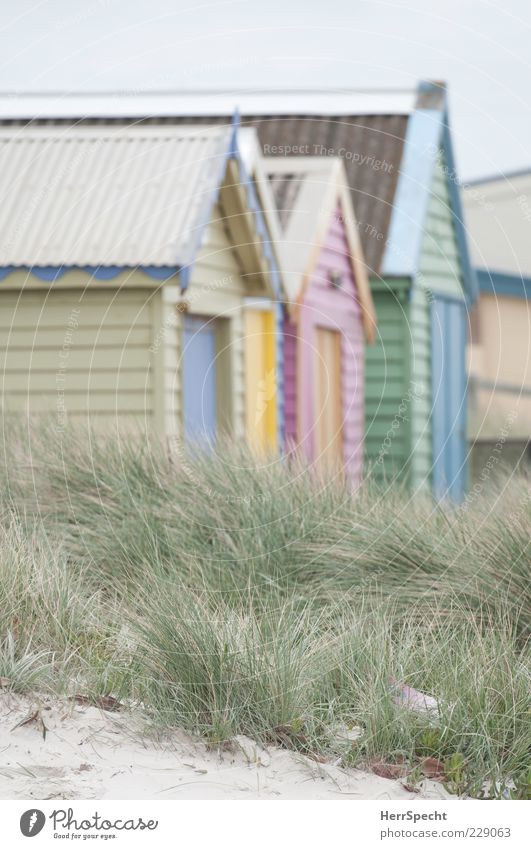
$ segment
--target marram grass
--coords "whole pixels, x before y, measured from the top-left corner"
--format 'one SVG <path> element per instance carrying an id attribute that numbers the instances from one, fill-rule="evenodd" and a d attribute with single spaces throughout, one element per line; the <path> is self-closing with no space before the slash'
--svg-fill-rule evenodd
<path id="1" fill-rule="evenodd" d="M 30 432 L 14 427 L 4 433 L 0 512 L 0 675 L 3 687 L 114 696 L 140 703 L 160 722 L 183 726 L 217 744 L 239 732 L 320 756 L 341 757 L 347 764 L 370 764 L 374 759 L 409 764 L 411 782 L 424 756 L 443 762 L 456 792 L 479 794 L 486 783 L 495 792 L 524 794 L 529 778 L 529 661 L 527 644 L 531 614 L 529 583 L 531 504 L 529 482 L 522 477 L 501 481 L 460 508 L 441 507 L 425 495 L 367 483 L 353 494 L 342 480 L 317 474 L 297 459 L 258 458 L 226 441 L 210 453 L 174 451 L 143 439 L 103 438 L 73 430 L 57 434 L 49 424 Z M 437 699 L 437 719 L 397 705 L 392 682 L 403 682 Z M 360 728 L 359 736 L 345 744 L 344 729 Z"/>

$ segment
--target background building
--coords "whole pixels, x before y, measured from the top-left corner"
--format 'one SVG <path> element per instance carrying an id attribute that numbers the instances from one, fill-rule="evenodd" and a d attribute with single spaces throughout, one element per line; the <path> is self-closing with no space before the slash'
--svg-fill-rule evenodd
<path id="1" fill-rule="evenodd" d="M 469 241 L 473 261 L 476 266 L 480 295 L 471 317 L 471 332 L 468 356 L 470 409 L 469 433 L 473 446 L 473 474 L 479 477 L 488 466 L 528 464 L 530 460 L 529 442 L 531 435 L 531 170 L 479 180 L 465 186 L 464 199 Z"/>

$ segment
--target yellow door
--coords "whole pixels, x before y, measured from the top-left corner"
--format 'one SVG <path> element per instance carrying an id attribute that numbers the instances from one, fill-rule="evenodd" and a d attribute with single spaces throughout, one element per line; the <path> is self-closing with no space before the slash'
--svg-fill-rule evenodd
<path id="1" fill-rule="evenodd" d="M 250 445 L 260 451 L 275 450 L 277 446 L 276 358 L 275 351 L 276 341 L 274 315 L 270 312 L 259 310 L 247 310 L 245 316 L 246 387 L 246 410 L 247 434 Z"/>
<path id="2" fill-rule="evenodd" d="M 330 467 L 339 467 L 343 460 L 343 436 L 342 432 L 343 420 L 341 384 L 341 335 L 338 331 L 315 327 L 315 459 Z"/>

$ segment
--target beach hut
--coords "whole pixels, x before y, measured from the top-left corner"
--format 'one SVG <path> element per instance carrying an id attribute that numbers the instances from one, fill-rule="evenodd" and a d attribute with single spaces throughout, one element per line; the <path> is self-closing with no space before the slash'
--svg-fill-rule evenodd
<path id="1" fill-rule="evenodd" d="M 379 269 L 372 282 L 381 336 L 380 344 L 376 346 L 369 367 L 374 375 L 371 379 L 368 430 L 374 429 L 368 458 L 385 468 L 388 453 L 394 467 L 404 471 L 415 489 L 429 483 L 436 497 L 461 501 L 467 488 L 467 392 L 466 351 L 469 310 L 477 295 L 477 282 L 470 263 L 459 190 L 453 156 L 444 88 L 435 84 L 420 85 L 415 107 L 408 120 L 390 219 Z"/>
<path id="2" fill-rule="evenodd" d="M 423 81 L 415 90 L 395 92 L 346 91 L 336 92 L 249 93 L 183 94 L 173 98 L 170 106 L 151 104 L 152 114 L 172 110 L 165 120 L 197 120 L 228 121 L 231 105 L 236 99 L 244 124 L 256 127 L 264 154 L 282 160 L 301 156 L 329 158 L 338 155 L 344 162 L 376 311 L 378 329 L 375 344 L 366 349 L 365 449 L 367 468 L 384 482 L 405 481 L 410 489 L 430 489 L 436 497 L 461 501 L 467 486 L 467 398 L 466 348 L 469 309 L 477 296 L 477 282 L 469 257 L 452 146 L 445 85 Z"/>
<path id="3" fill-rule="evenodd" d="M 276 200 L 282 234 L 279 238 L 287 303 L 284 331 L 284 373 L 285 429 L 287 447 L 299 446 L 310 461 L 337 470 L 344 468 L 353 483 L 359 483 L 362 473 L 364 433 L 364 384 L 365 338 L 372 342 L 375 334 L 374 310 L 355 217 L 342 161 L 338 158 L 304 157 L 284 159 L 272 157 L 263 160 Z"/>
<path id="4" fill-rule="evenodd" d="M 328 158 L 338 155 L 344 162 L 376 311 L 378 329 L 375 344 L 366 349 L 365 451 L 367 467 L 384 481 L 404 480 L 411 489 L 430 488 L 436 497 L 461 501 L 467 486 L 467 397 L 466 348 L 469 309 L 477 296 L 477 281 L 469 259 L 458 181 L 453 156 L 445 85 L 423 81 L 415 90 L 395 92 L 345 91 L 328 93 L 307 91 L 282 94 L 276 92 L 182 96 L 172 99 L 170 120 L 199 120 L 198 113 L 209 115 L 208 120 L 226 121 L 235 98 L 244 124 L 256 127 L 264 154 L 284 159 L 303 156 Z"/>
<path id="5" fill-rule="evenodd" d="M 376 343 L 366 349 L 365 453 L 367 466 L 384 481 L 405 480 L 410 488 L 428 487 L 438 496 L 460 500 L 467 485 L 467 385 L 465 353 L 469 309 L 477 294 L 477 281 L 469 260 L 457 176 L 453 159 L 445 86 L 427 81 L 408 91 L 345 91 L 189 92 L 154 95 L 147 98 L 85 97 L 82 101 L 61 97 L 39 102 L 40 115 L 67 125 L 94 117 L 126 126 L 141 121 L 161 126 L 196 123 L 229 124 L 235 104 L 239 107 L 243 125 L 256 127 L 263 154 L 284 159 L 292 157 L 340 157 L 344 164 L 377 315 Z M 35 115 L 35 103 L 21 98 L 0 102 L 0 117 L 15 124 Z"/>
<path id="6" fill-rule="evenodd" d="M 52 413 L 61 428 L 68 420 L 98 426 L 153 428 L 163 438 L 211 442 L 221 430 L 254 440 L 254 430 L 260 431 L 259 442 L 276 447 L 283 414 L 276 381 L 277 349 L 276 312 L 280 281 L 266 218 L 260 204 L 255 181 L 248 175 L 238 148 L 238 127 L 67 125 L 34 126 L 0 129 L 1 243 L 0 247 L 1 401 L 4 412 Z M 255 331 L 253 356 L 245 342 L 258 304 L 263 326 Z M 259 398 L 253 388 L 269 377 L 268 391 Z"/>
<path id="7" fill-rule="evenodd" d="M 531 345 L 531 248 L 529 238 L 531 222 L 531 170 L 525 170 L 482 178 L 468 183 L 464 189 L 464 206 L 473 262 L 476 268 L 480 294 L 472 313 L 468 358 L 470 394 L 469 436 L 472 443 L 472 475 L 477 486 L 502 466 L 513 468 L 531 463 L 531 369 L 529 353 Z"/>

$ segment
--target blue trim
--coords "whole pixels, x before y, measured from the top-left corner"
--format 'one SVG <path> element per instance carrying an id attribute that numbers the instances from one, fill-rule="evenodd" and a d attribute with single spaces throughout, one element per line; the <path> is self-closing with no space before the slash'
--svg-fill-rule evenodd
<path id="1" fill-rule="evenodd" d="M 531 278 L 506 273 L 487 269 L 477 269 L 476 272 L 480 292 L 488 294 L 520 298 L 527 300 L 531 300 Z"/>
<path id="2" fill-rule="evenodd" d="M 181 292 L 182 294 L 187 289 L 190 283 L 191 276 L 193 268 L 193 264 L 189 264 L 181 268 L 179 277 Z"/>
<path id="3" fill-rule="evenodd" d="M 465 227 L 463 210 L 461 200 L 461 187 L 457 180 L 457 175 L 449 125 L 449 121 L 447 108 L 445 108 L 443 122 L 442 146 L 448 173 L 447 181 L 452 209 L 453 219 L 460 256 L 465 294 L 469 303 L 473 303 L 478 296 L 479 292 L 475 271 L 471 264 Z"/>
<path id="4" fill-rule="evenodd" d="M 179 266 L 118 266 L 114 265 L 108 266 L 81 266 L 77 265 L 67 266 L 11 266 L 0 267 L 0 280 L 4 279 L 10 274 L 16 271 L 22 271 L 46 282 L 53 282 L 69 271 L 81 271 L 99 280 L 111 280 L 123 272 L 138 270 L 155 280 L 166 280 L 178 274 L 180 270 Z"/>
<path id="5" fill-rule="evenodd" d="M 397 188 L 393 208 L 390 229 L 381 272 L 382 276 L 401 276 L 414 277 L 419 267 L 421 247 L 425 232 L 425 226 L 431 187 L 441 132 L 441 114 L 436 110 L 416 110 L 409 119 Z"/>
<path id="6" fill-rule="evenodd" d="M 66 269 L 63 267 L 46 266 L 42 267 L 31 267 L 29 270 L 34 276 L 43 281 L 52 282 L 61 277 L 62 277 Z"/>
<path id="7" fill-rule="evenodd" d="M 117 276 L 120 272 L 121 268 L 118 266 L 112 265 L 114 266 L 86 266 L 82 269 L 92 276 L 102 280 L 110 280 Z"/>
<path id="8" fill-rule="evenodd" d="M 230 156 L 233 157 L 237 156 L 238 152 L 238 132 L 241 123 L 240 114 L 237 108 L 232 117 L 231 125 L 232 127 L 231 139 L 230 148 Z"/>
<path id="9" fill-rule="evenodd" d="M 452 301 L 436 295 L 431 305 L 432 407 L 432 479 L 433 493 L 437 499 L 448 498 L 457 503 L 462 502 L 467 482 L 467 441 L 466 437 L 467 395 L 467 384 L 465 363 L 466 341 L 466 307 L 463 301 Z"/>
<path id="10" fill-rule="evenodd" d="M 478 286 L 474 270 L 470 262 L 459 187 L 457 180 L 446 102 L 441 109 L 427 109 L 417 108 L 409 120 L 385 253 L 382 264 L 381 276 L 405 276 L 414 279 L 419 271 L 420 255 L 438 150 L 442 148 L 445 159 L 447 181 L 452 215 L 460 257 L 464 291 L 467 301 L 472 303 L 478 295 Z M 434 87 L 440 91 L 440 87 L 421 83 L 418 92 L 425 92 Z"/>
<path id="11" fill-rule="evenodd" d="M 141 266 L 140 269 L 146 274 L 153 279 L 160 280 L 166 280 L 178 274 L 180 270 L 179 266 L 152 266 Z"/>

